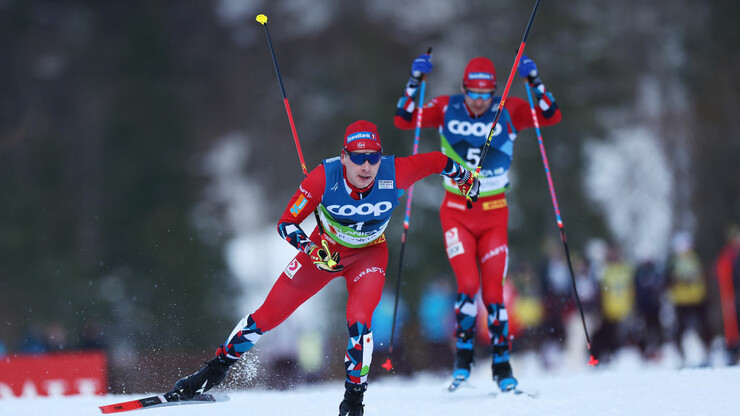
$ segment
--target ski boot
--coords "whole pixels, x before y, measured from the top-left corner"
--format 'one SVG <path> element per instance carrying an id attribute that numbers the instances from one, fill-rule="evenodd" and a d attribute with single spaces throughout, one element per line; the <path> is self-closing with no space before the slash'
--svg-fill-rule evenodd
<path id="1" fill-rule="evenodd" d="M 364 412 L 364 405 L 362 404 L 364 393 L 367 388 L 367 383 L 359 384 L 345 382 L 345 386 L 346 390 L 344 394 L 344 398 L 339 407 L 339 416 L 363 416 Z"/>
<path id="2" fill-rule="evenodd" d="M 474 350 L 470 349 L 459 349 L 457 350 L 453 373 L 453 379 L 447 390 L 451 392 L 455 391 L 461 384 L 469 378 L 474 359 Z"/>
<path id="3" fill-rule="evenodd" d="M 493 381 L 498 385 L 502 392 L 506 392 L 515 390 L 518 384 L 517 380 L 514 378 L 512 369 L 509 360 L 509 353 L 508 346 L 495 346 L 493 349 L 493 363 L 492 365 Z"/>
<path id="4" fill-rule="evenodd" d="M 469 378 L 474 359 L 474 350 L 470 349 L 458 349 L 456 355 L 453 374 L 453 378 L 458 379 L 466 380 Z"/>
<path id="5" fill-rule="evenodd" d="M 168 400 L 183 401 L 191 400 L 196 396 L 205 392 L 216 386 L 222 382 L 226 376 L 230 365 L 222 360 L 219 356 L 210 361 L 199 371 L 189 376 L 182 378 L 176 382 L 173 390 L 167 394 Z"/>

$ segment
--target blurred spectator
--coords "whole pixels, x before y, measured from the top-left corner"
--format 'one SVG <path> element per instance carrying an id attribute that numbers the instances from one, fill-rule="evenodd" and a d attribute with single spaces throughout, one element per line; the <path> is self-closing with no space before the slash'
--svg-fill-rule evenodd
<path id="1" fill-rule="evenodd" d="M 303 331 L 298 334 L 297 351 L 297 357 L 298 365 L 307 382 L 314 382 L 322 379 L 324 370 L 324 338 L 322 332 L 316 329 Z"/>
<path id="2" fill-rule="evenodd" d="M 393 328 L 394 322 L 393 318 L 396 299 L 396 290 L 384 289 L 380 301 L 374 311 L 372 319 L 372 331 L 374 343 L 374 351 L 375 357 L 381 357 L 372 361 L 372 367 L 379 367 L 385 362 L 385 358 L 387 358 L 391 339 L 391 334 L 393 331 L 393 365 L 395 370 L 399 372 L 406 373 L 411 371 L 409 360 L 403 359 L 404 353 L 402 339 L 404 335 L 403 330 L 408 318 L 408 308 L 403 297 L 399 297 L 398 302 L 397 315 L 395 321 L 395 329 Z M 380 374 L 387 374 L 384 369 Z"/>
<path id="3" fill-rule="evenodd" d="M 737 364 L 740 357 L 740 331 L 738 327 L 740 320 L 740 228 L 733 225 L 729 230 L 727 242 L 720 252 L 715 264 L 715 271 L 719 287 L 725 339 L 730 364 Z"/>
<path id="4" fill-rule="evenodd" d="M 543 290 L 543 297 L 545 308 L 545 321 L 543 325 L 545 329 L 544 345 L 548 355 L 559 354 L 562 350 L 567 337 L 565 326 L 566 317 L 572 312 L 574 305 L 570 272 L 563 248 L 555 239 L 548 239 L 545 244 L 546 259 L 540 270 L 540 278 Z"/>
<path id="5" fill-rule="evenodd" d="M 584 318 L 588 331 L 593 331 L 595 324 L 600 318 L 599 283 L 588 261 L 577 253 L 573 253 L 572 260 L 576 284 Z M 586 349 L 588 345 L 580 314 L 576 307 L 565 322 L 568 335 L 568 340 L 565 346 L 565 355 L 563 363 L 571 368 L 578 368 L 582 363 L 581 358 L 587 353 Z"/>
<path id="6" fill-rule="evenodd" d="M 107 348 L 103 339 L 103 331 L 99 322 L 95 320 L 87 320 L 82 332 L 79 343 L 78 348 L 85 350 L 86 349 L 103 350 Z"/>
<path id="7" fill-rule="evenodd" d="M 634 278 L 635 282 L 637 321 L 637 340 L 640 351 L 644 359 L 652 360 L 658 358 L 658 354 L 663 343 L 663 329 L 660 318 L 661 298 L 665 289 L 664 277 L 652 256 L 646 254 L 637 267 Z"/>
<path id="8" fill-rule="evenodd" d="M 576 284 L 581 305 L 586 316 L 599 315 L 599 283 L 597 277 L 588 261 L 581 256 L 575 254 L 572 259 L 575 276 Z"/>
<path id="9" fill-rule="evenodd" d="M 693 247 L 693 236 L 688 232 L 677 232 L 672 241 L 673 253 L 667 264 L 666 275 L 669 298 L 675 309 L 677 325 L 673 333 L 675 341 L 683 360 L 686 358 L 686 352 L 684 347 L 683 338 L 689 329 L 693 328 L 698 332 L 705 348 L 705 357 L 704 362 L 708 364 L 708 354 L 712 336 L 707 317 L 707 290 L 704 270 L 701 262 Z"/>
<path id="10" fill-rule="evenodd" d="M 47 326 L 46 331 L 46 342 L 51 352 L 61 351 L 68 347 L 67 342 L 67 331 L 65 327 L 62 323 L 58 322 L 52 322 Z"/>
<path id="11" fill-rule="evenodd" d="M 6 355 L 7 353 L 7 348 L 4 343 L 0 340 L 0 357 L 2 357 Z"/>
<path id="12" fill-rule="evenodd" d="M 395 331 L 393 328 L 394 311 L 396 299 L 395 291 L 386 289 L 382 293 L 381 299 L 373 314 L 372 324 L 374 343 L 375 344 L 374 351 L 387 351 L 390 345 L 391 332 L 394 331 L 394 348 L 398 347 L 400 340 L 403 335 L 403 328 L 406 322 L 408 315 L 408 308 L 404 299 L 399 296 L 397 314 L 395 321 Z"/>
<path id="13" fill-rule="evenodd" d="M 593 347 L 594 353 L 598 359 L 604 362 L 608 362 L 615 351 L 627 344 L 631 330 L 631 319 L 634 314 L 635 295 L 633 267 L 623 258 L 621 247 L 615 243 L 609 247 L 603 272 L 599 279 L 601 288 L 600 292 L 602 320 L 601 326 L 595 334 Z"/>
<path id="14" fill-rule="evenodd" d="M 510 309 L 510 333 L 514 334 L 513 351 L 518 352 L 531 350 L 537 351 L 541 348 L 544 337 L 545 307 L 544 303 L 542 282 L 537 276 L 534 266 L 529 262 L 525 261 L 518 264 L 507 281 L 512 283 Z"/>
<path id="15" fill-rule="evenodd" d="M 49 347 L 46 341 L 46 337 L 44 329 L 40 324 L 33 323 L 26 329 L 26 333 L 20 345 L 20 352 L 32 354 L 43 353 L 49 351 Z"/>
<path id="16" fill-rule="evenodd" d="M 452 350 L 451 338 L 454 334 L 455 322 L 454 306 L 456 295 L 449 281 L 443 278 L 438 278 L 426 287 L 421 296 L 418 314 L 420 322 L 420 332 L 427 352 L 426 369 L 435 370 L 447 369 L 453 363 L 446 358 L 451 357 Z"/>

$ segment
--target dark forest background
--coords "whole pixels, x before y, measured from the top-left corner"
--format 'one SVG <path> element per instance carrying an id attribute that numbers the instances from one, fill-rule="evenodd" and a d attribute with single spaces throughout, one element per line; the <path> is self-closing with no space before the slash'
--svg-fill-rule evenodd
<path id="1" fill-rule="evenodd" d="M 436 70 L 429 76 L 428 97 L 456 92 L 466 59 L 483 54 L 494 60 L 503 86 L 534 1 L 473 1 L 454 9 L 441 2 L 318 2 L 331 10 L 328 21 L 311 29 L 301 17 L 313 7 L 287 1 L 245 3 L 247 11 L 224 18 L 227 2 L 186 0 L 52 1 L 4 0 L 0 2 L 0 321 L 0 338 L 11 350 L 39 323 L 58 322 L 66 328 L 72 346 L 93 323 L 109 344 L 125 343 L 138 350 L 212 348 L 240 317 L 232 312 L 240 290 L 224 261 L 223 246 L 237 231 L 223 227 L 203 227 L 194 217 L 209 180 L 201 168 L 204 156 L 223 136 L 237 131 L 249 141 L 250 155 L 241 172 L 263 190 L 266 225 L 272 228 L 302 176 L 263 28 L 253 20 L 257 13 L 265 13 L 308 168 L 337 153 L 345 126 L 359 117 L 378 124 L 387 154 L 409 155 L 413 133 L 396 131 L 391 121 L 413 58 L 433 45 Z M 690 157 L 690 170 L 675 173 L 690 191 L 676 203 L 677 218 L 694 217 L 698 253 L 709 263 L 722 246 L 727 225 L 740 219 L 740 56 L 740 2 L 729 0 L 682 0 L 669 2 L 543 0 L 524 53 L 534 58 L 563 112 L 563 123 L 544 130 L 553 175 L 571 244 L 580 248 L 590 236 L 611 237 L 602 212 L 589 199 L 583 184 L 583 142 L 607 135 L 606 111 L 621 110 L 624 123 L 636 123 L 635 95 L 645 74 L 658 79 L 666 92 L 678 87 L 686 92 L 688 105 L 660 120 L 666 154 L 673 155 L 676 128 L 687 138 L 681 147 Z M 512 197 L 521 211 L 509 237 L 514 257 L 539 256 L 543 237 L 558 235 L 534 134 L 528 130 L 518 141 Z M 416 189 L 403 291 L 412 299 L 427 277 L 446 269 L 434 197 L 424 193 L 440 192 L 437 179 L 428 179 Z M 397 213 L 388 235 L 392 249 L 389 270 L 396 271 L 402 212 Z M 434 130 L 422 133 L 422 151 L 436 150 L 439 142 Z M 416 14 L 433 16 L 428 24 L 402 19 Z M 516 79 L 511 94 L 525 97 L 520 79 Z"/>

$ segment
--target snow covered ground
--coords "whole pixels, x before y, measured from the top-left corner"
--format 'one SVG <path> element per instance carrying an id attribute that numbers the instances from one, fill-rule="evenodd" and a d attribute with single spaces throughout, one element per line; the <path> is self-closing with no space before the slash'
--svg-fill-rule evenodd
<path id="1" fill-rule="evenodd" d="M 740 414 L 740 366 L 678 369 L 662 366 L 651 366 L 629 362 L 597 369 L 585 368 L 577 371 L 549 373 L 522 364 L 519 376 L 522 388 L 540 395 L 536 398 L 497 393 L 490 379 L 490 370 L 485 365 L 474 369 L 470 384 L 451 394 L 444 389 L 446 381 L 442 376 L 424 375 L 408 378 L 390 376 L 371 381 L 365 399 L 367 416 L 384 415 L 410 416 L 423 415 L 518 415 L 527 416 L 618 415 L 641 416 L 668 415 L 698 415 L 727 416 Z M 310 385 L 284 391 L 255 390 L 230 392 L 231 400 L 226 402 L 148 409 L 121 414 L 145 416 L 172 415 L 220 416 L 225 414 L 285 416 L 318 416 L 337 415 L 343 387 L 340 381 L 327 383 Z M 99 415 L 98 406 L 142 397 L 125 395 L 0 400 L 0 416 L 33 416 L 38 415 L 71 416 Z"/>

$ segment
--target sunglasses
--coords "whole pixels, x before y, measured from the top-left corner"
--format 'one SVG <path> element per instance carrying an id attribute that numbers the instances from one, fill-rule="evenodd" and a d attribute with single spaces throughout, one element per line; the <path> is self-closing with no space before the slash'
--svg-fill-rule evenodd
<path id="1" fill-rule="evenodd" d="M 466 90 L 465 92 L 468 97 L 474 100 L 480 99 L 485 100 L 492 98 L 493 92 L 483 93 L 471 92 L 473 91 Z"/>
<path id="2" fill-rule="evenodd" d="M 357 165 L 363 165 L 367 160 L 372 166 L 380 162 L 382 154 L 382 152 L 365 153 L 353 152 L 348 151 L 346 148 L 344 150 L 349 157 L 352 162 Z"/>

